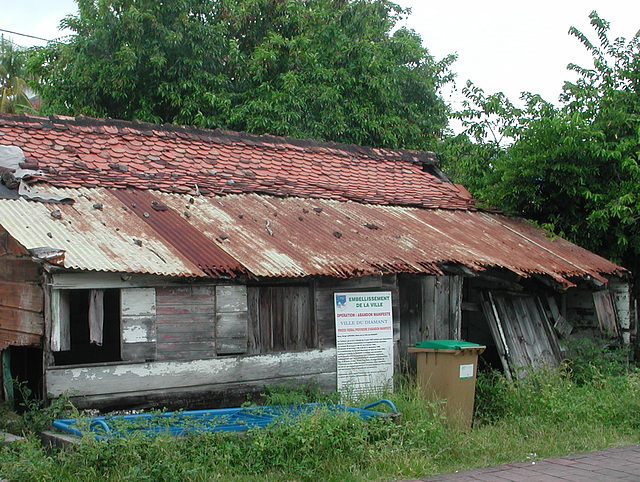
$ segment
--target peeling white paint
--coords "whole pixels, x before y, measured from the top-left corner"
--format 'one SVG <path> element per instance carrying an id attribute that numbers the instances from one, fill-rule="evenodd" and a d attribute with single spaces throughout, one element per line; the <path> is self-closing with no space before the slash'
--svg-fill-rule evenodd
<path id="1" fill-rule="evenodd" d="M 336 371 L 336 349 L 332 348 L 324 350 L 312 350 L 300 352 L 217 358 L 184 362 L 174 361 L 135 363 L 92 367 L 64 368 L 51 367 L 47 371 L 47 392 L 56 397 L 64 393 L 74 396 L 105 396 L 146 391 L 159 391 L 181 388 L 192 388 L 196 389 L 200 386 L 214 386 L 218 384 L 244 384 L 257 381 L 296 377 L 310 377 Z"/>
<path id="2" fill-rule="evenodd" d="M 143 343 L 156 341 L 152 338 L 154 337 L 149 337 L 148 331 L 142 326 L 130 326 L 124 328 L 122 332 L 122 341 L 125 343 Z"/>

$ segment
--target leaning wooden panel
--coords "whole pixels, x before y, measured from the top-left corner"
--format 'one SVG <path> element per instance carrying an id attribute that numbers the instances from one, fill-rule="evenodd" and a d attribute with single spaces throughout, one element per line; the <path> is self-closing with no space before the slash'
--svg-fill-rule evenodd
<path id="1" fill-rule="evenodd" d="M 619 336 L 619 332 L 615 306 L 611 294 L 608 290 L 599 291 L 593 292 L 593 299 L 599 324 L 601 330 L 615 336 Z"/>

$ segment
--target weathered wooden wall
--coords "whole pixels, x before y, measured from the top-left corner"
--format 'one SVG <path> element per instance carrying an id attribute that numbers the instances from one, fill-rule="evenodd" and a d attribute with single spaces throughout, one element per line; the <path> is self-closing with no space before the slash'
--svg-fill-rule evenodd
<path id="1" fill-rule="evenodd" d="M 227 406 L 245 401 L 246 393 L 258 393 L 268 385 L 314 381 L 327 390 L 336 390 L 336 355 L 335 348 L 300 352 L 229 357 L 184 362 L 178 361 L 73 367 L 51 367 L 46 371 L 46 391 L 56 398 L 64 393 L 70 396 L 73 403 L 79 408 L 98 407 L 104 408 L 165 406 L 169 408 L 185 408 Z"/>
<path id="2" fill-rule="evenodd" d="M 156 359 L 156 345 L 157 341 L 156 320 L 156 290 L 152 288 L 126 288 L 121 290 L 121 356 L 123 361 L 143 361 Z"/>
<path id="3" fill-rule="evenodd" d="M 407 349 L 419 341 L 441 339 L 460 339 L 462 312 L 462 298 L 463 276 L 446 276 L 400 275 L 399 280 L 400 320 L 400 335 L 397 347 L 401 363 L 411 369 L 416 365 L 415 354 L 408 353 Z"/>
<path id="4" fill-rule="evenodd" d="M 251 330 L 251 353 L 263 353 L 285 351 L 298 351 L 317 347 L 317 332 L 312 311 L 312 296 L 309 284 L 297 285 L 252 286 L 248 288 L 249 317 Z"/>
<path id="5" fill-rule="evenodd" d="M 422 284 L 425 328 L 423 334 L 430 340 L 444 339 L 459 340 L 461 329 L 461 313 L 463 276 L 426 276 L 421 278 Z"/>
<path id="6" fill-rule="evenodd" d="M 13 240 L 6 232 L 0 230 L 0 351 L 10 345 L 19 346 L 41 346 L 44 330 L 44 292 L 40 285 L 42 277 L 41 269 Z"/>
<path id="7" fill-rule="evenodd" d="M 156 289 L 157 333 L 157 360 L 191 360 L 215 357 L 215 322 L 216 318 L 215 295 L 215 286 L 174 286 Z"/>
<path id="8" fill-rule="evenodd" d="M 121 307 L 122 363 L 58 367 L 49 367 L 46 374 L 46 390 L 55 396 L 67 391 L 78 406 L 99 406 L 103 408 L 117 406 L 202 406 L 205 401 L 229 403 L 231 398 L 258 392 L 266 385 L 286 382 L 315 380 L 328 389 L 336 389 L 336 372 L 334 292 L 391 291 L 392 299 L 396 367 L 406 356 L 406 347 L 424 339 L 459 337 L 462 278 L 457 276 L 398 276 L 394 274 L 350 279 L 319 278 L 302 283 L 293 281 L 258 285 L 186 284 L 164 283 L 157 285 L 129 280 L 121 285 Z M 99 287 L 105 282 L 87 277 L 84 283 L 78 283 L 66 276 L 53 281 L 55 288 Z M 116 287 L 119 280 L 110 278 L 104 286 Z"/>

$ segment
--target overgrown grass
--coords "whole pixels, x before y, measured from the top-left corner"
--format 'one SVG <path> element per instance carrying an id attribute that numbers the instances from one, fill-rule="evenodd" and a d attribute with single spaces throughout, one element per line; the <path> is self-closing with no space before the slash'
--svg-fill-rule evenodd
<path id="1" fill-rule="evenodd" d="M 87 436 L 76 448 L 47 452 L 32 434 L 25 441 L 0 449 L 0 476 L 9 480 L 114 480 L 168 480 L 326 480 L 330 481 L 395 480 L 515 461 L 532 460 L 637 442 L 640 424 L 640 378 L 635 370 L 594 365 L 576 378 L 571 366 L 532 373 L 511 384 L 499 373 L 480 374 L 477 385 L 476 418 L 472 431 L 462 431 L 448 427 L 441 412 L 441 404 L 425 401 L 412 380 L 398 380 L 396 394 L 382 394 L 391 399 L 404 415 L 398 424 L 386 419 L 364 421 L 352 416 L 320 410 L 294 424 L 277 425 L 269 430 L 251 431 L 247 434 L 203 433 L 180 438 L 135 436 L 99 442 Z M 316 388 L 307 386 L 288 390 L 272 389 L 266 395 L 266 403 L 303 403 L 311 401 L 336 401 L 335 396 L 329 398 Z M 608 356 L 597 363 L 619 363 Z"/>

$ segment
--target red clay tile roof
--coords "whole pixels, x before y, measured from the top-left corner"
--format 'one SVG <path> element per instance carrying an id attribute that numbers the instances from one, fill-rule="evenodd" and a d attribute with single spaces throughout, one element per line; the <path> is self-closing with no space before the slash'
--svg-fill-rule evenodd
<path id="1" fill-rule="evenodd" d="M 435 165 L 433 153 L 404 150 L 378 149 L 349 145 L 221 131 L 90 118 L 17 116 L 2 114 L 0 118 L 0 144 L 18 146 L 23 150 L 30 168 L 35 164 L 45 173 L 43 180 L 55 186 L 74 188 L 80 187 L 137 188 L 177 193 L 225 194 L 260 193 L 281 196 L 357 201 L 362 203 L 450 209 L 474 209 L 474 201 L 464 189 L 448 181 Z"/>

